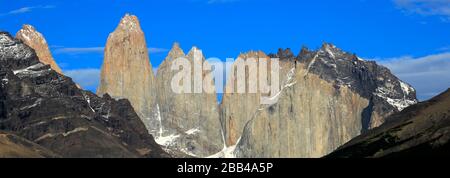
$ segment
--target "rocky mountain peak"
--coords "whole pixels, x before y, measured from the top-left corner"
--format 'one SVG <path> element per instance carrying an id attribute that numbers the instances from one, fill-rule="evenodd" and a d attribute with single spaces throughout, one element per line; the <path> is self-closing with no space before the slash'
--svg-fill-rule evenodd
<path id="1" fill-rule="evenodd" d="M 104 59 L 101 72 L 101 79 L 97 94 L 101 96 L 107 93 L 114 98 L 127 98 L 143 121 L 147 128 L 154 128 L 151 125 L 155 114 L 154 113 L 156 106 L 154 93 L 152 92 L 154 87 L 154 74 L 150 62 L 148 50 L 144 34 L 141 30 L 137 17 L 132 15 L 126 14 L 121 20 L 115 31 L 111 33 L 105 46 Z"/>
<path id="2" fill-rule="evenodd" d="M 328 59 L 336 60 L 338 58 L 342 58 L 342 57 L 345 53 L 340 49 L 338 48 L 334 45 L 330 43 L 323 43 L 322 47 L 318 50 L 319 55 L 323 56 L 328 57 Z"/>
<path id="3" fill-rule="evenodd" d="M 243 59 L 253 58 L 257 59 L 262 58 L 267 58 L 267 55 L 262 51 L 248 51 L 250 52 L 242 53 L 237 57 Z"/>
<path id="4" fill-rule="evenodd" d="M 28 38 L 39 38 L 39 40 L 43 40 L 45 43 L 45 39 L 44 39 L 42 34 L 36 31 L 36 30 L 33 26 L 28 24 L 24 24 L 20 30 L 17 32 L 19 33 L 21 37 Z M 30 40 L 32 39 L 27 39 Z"/>
<path id="5" fill-rule="evenodd" d="M 335 83 L 336 87 L 345 87 L 349 88 L 365 98 L 370 100 L 372 105 L 366 110 L 372 112 L 372 114 L 368 114 L 370 118 L 370 122 L 369 126 L 365 125 L 365 128 L 373 128 L 378 126 L 384 122 L 384 118 L 391 114 L 402 110 L 410 105 L 417 103 L 416 94 L 415 90 L 408 84 L 400 80 L 390 72 L 387 68 L 377 64 L 376 62 L 366 61 L 358 57 L 354 54 L 346 52 L 333 45 L 328 43 L 324 43 L 321 48 L 316 51 L 310 52 L 305 52 L 299 57 L 309 73 L 313 73 L 318 75 L 323 79 L 331 83 Z"/>
<path id="6" fill-rule="evenodd" d="M 22 28 L 18 31 L 20 32 L 22 36 L 31 38 L 34 37 L 43 37 L 41 36 L 43 35 L 36 31 L 36 30 L 33 26 L 28 24 L 24 24 L 23 26 L 22 24 Z"/>
<path id="7" fill-rule="evenodd" d="M 305 46 L 302 46 L 302 47 L 300 51 L 299 56 L 301 56 L 305 55 L 310 52 L 309 48 Z"/>
<path id="8" fill-rule="evenodd" d="M 6 32 L 0 31 L 0 45 L 5 46 L 6 48 L 6 46 L 14 44 L 16 41 L 10 34 Z"/>
<path id="9" fill-rule="evenodd" d="M 17 40 L 12 37 L 9 33 L 5 32 L 0 32 L 0 64 L 3 67 L 14 70 L 22 69 L 35 64 L 39 62 L 33 49 Z M 10 62 L 12 61 L 18 61 L 16 62 Z"/>
<path id="10" fill-rule="evenodd" d="M 119 25 L 118 28 L 123 30 L 136 31 L 141 31 L 140 23 L 136 15 L 131 15 L 127 13 L 121 20 Z"/>
<path id="11" fill-rule="evenodd" d="M 171 59 L 175 59 L 180 57 L 184 57 L 185 55 L 184 51 L 181 48 L 179 43 L 177 42 L 175 42 L 172 46 L 171 50 L 170 50 L 168 55 L 167 57 Z"/>
<path id="12" fill-rule="evenodd" d="M 197 46 L 193 46 L 188 53 L 189 56 L 190 54 L 198 52 L 200 50 Z"/>
<path id="13" fill-rule="evenodd" d="M 176 93 L 173 89 L 173 79 L 178 76 L 180 71 L 172 70 L 172 65 L 176 65 L 175 58 L 184 57 L 192 64 L 199 64 L 198 62 L 203 62 L 204 58 L 202 50 L 195 46 L 191 48 L 186 56 L 178 43 L 175 43 L 168 55 L 159 67 L 156 79 L 157 86 L 156 93 L 158 104 L 159 117 L 158 118 L 159 124 L 156 141 L 161 145 L 173 152 L 178 152 L 186 155 L 204 157 L 211 155 L 220 151 L 223 147 L 223 142 L 221 134 L 221 126 L 219 117 L 219 109 L 217 103 L 217 97 L 215 92 L 209 93 L 205 92 L 195 93 L 195 80 L 191 79 L 191 92 L 181 93 Z M 194 65 L 192 65 L 192 72 L 183 76 L 198 77 L 205 79 L 207 72 L 202 70 L 198 72 Z M 211 91 L 215 91 L 214 85 L 212 89 Z M 207 64 L 206 60 L 205 63 L 200 64 Z"/>
<path id="14" fill-rule="evenodd" d="M 322 49 L 331 48 L 332 49 L 337 48 L 334 44 L 326 42 L 325 41 L 322 45 Z"/>
<path id="15" fill-rule="evenodd" d="M 6 32 L 1 32 L 0 30 L 0 44 L 4 44 L 11 43 L 13 39 L 11 39 L 10 35 Z"/>
<path id="16" fill-rule="evenodd" d="M 318 49 L 313 51 L 303 48 L 298 57 L 292 57 L 290 50 L 281 49 L 275 54 L 269 56 L 280 58 L 280 76 L 284 84 L 281 91 L 277 94 L 279 98 L 276 103 L 268 107 L 260 106 L 251 95 L 236 96 L 224 94 L 222 105 L 222 115 L 224 131 L 227 145 L 231 147 L 236 144 L 235 157 L 318 157 L 328 153 L 352 138 L 369 129 L 377 127 L 386 121 L 387 116 L 402 110 L 406 107 L 417 102 L 414 89 L 394 76 L 388 69 L 373 62 L 361 60 L 354 54 L 346 52 L 329 43 L 325 43 Z M 286 149 L 283 145 L 299 145 L 299 147 Z M 239 114 L 254 110 L 247 116 Z M 333 128 L 322 130 L 324 124 Z M 282 146 L 271 145 L 275 141 Z M 236 107 L 235 103 L 244 103 Z M 331 112 L 326 114 L 317 114 L 323 112 Z M 321 91 L 317 93 L 311 91 Z"/>
<path id="17" fill-rule="evenodd" d="M 284 49 L 280 48 L 277 53 L 277 56 L 280 58 L 286 59 L 289 58 L 289 59 L 294 57 L 294 55 L 291 49 L 290 48 Z"/>
<path id="18" fill-rule="evenodd" d="M 172 46 L 172 49 L 180 48 L 180 43 L 178 42 L 174 42 Z"/>
<path id="19" fill-rule="evenodd" d="M 72 79 L 54 71 L 49 66 L 40 62 L 35 52 L 21 40 L 17 40 L 7 33 L 0 33 L 0 121 L 0 136 L 4 130 L 8 134 L 16 136 L 22 142 L 17 142 L 17 146 L 41 150 L 46 149 L 59 156 L 68 158 L 79 157 L 106 157 L 110 158 L 121 157 L 165 157 L 169 156 L 158 146 L 141 121 L 128 100 L 113 100 L 108 97 L 101 98 L 90 92 L 82 90 L 76 86 Z M 53 154 L 37 155 L 51 158 Z"/>
<path id="20" fill-rule="evenodd" d="M 189 51 L 187 55 L 188 59 L 199 60 L 203 60 L 204 58 L 202 50 L 195 46 L 193 46 L 190 51 Z"/>
<path id="21" fill-rule="evenodd" d="M 21 30 L 19 30 L 16 34 L 16 38 L 21 40 L 27 45 L 34 49 L 40 61 L 45 64 L 50 65 L 52 69 L 53 69 L 59 73 L 63 73 L 59 67 L 56 63 L 52 56 L 48 46 L 47 42 L 42 34 L 35 29 L 32 25 L 24 24 L 26 25 L 23 25 Z"/>
<path id="22" fill-rule="evenodd" d="M 35 65 L 39 63 L 39 61 L 34 50 L 19 40 L 12 37 L 9 33 L 5 32 L 0 32 L 0 64 L 4 69 L 19 70 Z"/>

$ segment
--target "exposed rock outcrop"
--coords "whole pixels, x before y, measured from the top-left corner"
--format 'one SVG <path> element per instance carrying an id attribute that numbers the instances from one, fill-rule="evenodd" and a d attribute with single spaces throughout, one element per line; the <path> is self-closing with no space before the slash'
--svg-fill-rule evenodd
<path id="1" fill-rule="evenodd" d="M 101 79 L 97 94 L 100 96 L 107 94 L 116 99 L 125 98 L 129 100 L 138 114 L 144 122 L 150 133 L 155 134 L 154 128 L 157 128 L 155 117 L 156 111 L 155 94 L 155 83 L 154 74 L 149 59 L 149 55 L 144 34 L 140 26 L 139 21 L 136 16 L 126 14 L 121 20 L 117 28 L 109 35 L 105 49 L 104 56 L 104 62 L 101 71 Z"/>
<path id="2" fill-rule="evenodd" d="M 303 55 L 299 56 L 301 62 L 305 64 L 305 68 L 311 73 L 317 74 L 323 79 L 338 86 L 347 86 L 353 91 L 370 100 L 370 105 L 364 112 L 363 131 L 377 127 L 384 123 L 387 116 L 400 111 L 409 106 L 417 103 L 416 92 L 410 85 L 402 81 L 392 74 L 388 68 L 378 65 L 372 61 L 366 61 L 353 54 L 345 52 L 331 44 L 324 43 L 322 47 L 317 51 L 309 51 L 306 49 L 302 50 Z"/>
<path id="3" fill-rule="evenodd" d="M 229 146 L 235 145 L 239 139 L 246 123 L 253 117 L 254 112 L 258 110 L 261 103 L 261 97 L 268 95 L 265 93 L 261 94 L 260 79 L 260 73 L 259 71 L 260 67 L 266 67 L 269 72 L 266 75 L 267 82 L 269 85 L 271 76 L 270 70 L 271 62 L 270 57 L 261 51 L 251 51 L 247 53 L 240 54 L 235 62 L 231 67 L 231 71 L 228 77 L 221 105 L 221 120 L 224 132 L 226 143 Z M 279 62 L 281 70 L 280 71 L 281 75 L 286 74 L 293 68 L 294 63 L 285 61 Z M 245 92 L 238 92 L 238 79 L 241 79 L 245 77 Z M 249 60 L 254 60 L 255 69 L 250 69 L 252 64 Z M 246 75 L 238 74 L 239 70 L 244 70 Z M 240 69 L 237 64 L 244 64 L 247 64 L 244 69 L 242 65 Z M 250 86 L 255 86 L 256 91 L 251 91 Z M 253 76 L 248 73 L 253 72 L 257 74 Z M 260 62 L 266 62 L 266 64 L 260 64 Z"/>
<path id="4" fill-rule="evenodd" d="M 439 158 L 446 157 L 450 157 L 449 148 L 450 150 L 450 89 L 428 101 L 411 106 L 405 109 L 401 112 L 393 115 L 387 118 L 387 122 L 381 126 L 353 139 L 340 148 L 336 151 L 327 156 L 327 158 L 400 158 L 434 157 Z"/>
<path id="5" fill-rule="evenodd" d="M 303 48 L 299 56 L 295 57 L 290 50 L 280 50 L 278 54 L 269 56 L 273 58 L 280 58 L 281 92 L 276 95 L 277 103 L 269 105 L 256 105 L 258 109 L 254 111 L 246 111 L 254 113 L 246 124 L 240 140 L 234 153 L 238 157 L 320 157 L 329 153 L 349 140 L 370 129 L 376 127 L 385 122 L 385 118 L 391 114 L 398 112 L 408 106 L 417 102 L 414 89 L 391 74 L 387 68 L 378 65 L 374 62 L 365 61 L 352 54 L 346 53 L 330 44 L 324 44 L 319 50 L 313 51 Z M 232 136 L 241 133 L 237 133 L 227 133 Z M 224 112 L 229 112 L 225 105 Z M 227 118 L 223 118 L 226 123 Z M 229 128 L 226 132 L 230 132 Z"/>
<path id="6" fill-rule="evenodd" d="M 21 40 L 27 45 L 33 49 L 34 49 L 40 61 L 45 64 L 50 65 L 52 69 L 61 74 L 63 73 L 53 58 L 48 46 L 47 42 L 43 35 L 36 30 L 33 26 L 25 24 L 16 34 L 16 38 Z"/>
<path id="7" fill-rule="evenodd" d="M 203 70 L 203 65 L 208 65 L 205 61 L 202 51 L 195 47 L 192 48 L 186 56 L 178 44 L 175 43 L 168 55 L 158 69 L 157 76 L 157 93 L 158 107 L 160 115 L 159 119 L 162 126 L 157 136 L 157 142 L 169 149 L 181 151 L 192 156 L 205 157 L 220 151 L 224 146 L 221 133 L 221 126 L 219 116 L 219 110 L 214 85 L 210 85 L 212 93 L 207 93 L 202 90 L 199 94 L 194 91 L 195 80 L 194 82 L 194 75 L 198 75 L 200 79 L 204 79 L 212 83 L 214 81 L 205 79 L 212 72 Z M 183 76 L 190 76 L 191 84 L 191 92 L 185 91 L 177 94 L 172 87 L 172 81 L 177 78 L 175 76 L 181 72 L 177 66 L 176 70 L 172 70 L 175 61 L 180 58 L 184 58 L 190 64 L 191 70 Z M 200 64 L 199 71 L 195 74 L 196 70 L 193 63 Z M 181 68 L 186 71 L 188 68 Z"/>
<path id="8" fill-rule="evenodd" d="M 8 33 L 0 32 L 0 130 L 13 134 L 35 143 L 63 157 L 169 157 L 154 140 L 127 100 L 115 100 L 107 95 L 101 98 L 92 93 L 79 89 L 71 79 L 54 71 L 47 65 L 40 62 L 33 49 L 13 38 Z"/>
<path id="9" fill-rule="evenodd" d="M 250 121 L 246 125 L 243 135 L 238 144 L 236 152 L 237 157 L 306 157 L 320 157 L 332 151 L 339 146 L 354 137 L 360 134 L 361 130 L 361 114 L 370 102 L 352 91 L 348 87 L 337 88 L 331 83 L 325 81 L 315 74 L 307 74 L 307 72 L 300 63 L 295 70 L 295 73 L 291 73 L 289 79 L 284 82 L 282 88 L 278 102 L 273 105 L 261 105 L 253 114 Z"/>

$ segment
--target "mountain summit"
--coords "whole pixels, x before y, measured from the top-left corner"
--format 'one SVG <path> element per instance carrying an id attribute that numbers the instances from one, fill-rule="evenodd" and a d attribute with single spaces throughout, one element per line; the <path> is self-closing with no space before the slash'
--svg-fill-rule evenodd
<path id="1" fill-rule="evenodd" d="M 187 60 L 191 65 L 191 72 L 185 75 L 191 75 L 191 81 L 195 74 L 194 64 L 208 65 L 201 50 L 193 46 L 186 56 L 178 43 L 175 43 L 166 58 L 160 66 L 157 73 L 157 98 L 161 115 L 161 129 L 160 136 L 155 140 L 165 147 L 176 151 L 180 151 L 185 154 L 197 157 L 205 157 L 218 152 L 224 147 L 221 132 L 222 131 L 219 117 L 219 108 L 217 102 L 216 90 L 213 87 L 214 93 L 175 93 L 172 89 L 171 83 L 173 78 L 180 71 L 172 70 L 173 65 L 176 64 L 176 59 L 183 58 Z M 208 71 L 196 72 L 202 80 L 206 78 Z M 194 83 L 192 81 L 190 88 L 194 88 Z"/>
<path id="2" fill-rule="evenodd" d="M 52 69 L 59 73 L 63 73 L 53 58 L 50 51 L 47 43 L 43 35 L 36 30 L 33 26 L 26 24 L 22 26 L 22 28 L 16 34 L 16 38 L 22 40 L 25 44 L 34 49 L 40 61 L 45 64 L 50 65 Z"/>
<path id="3" fill-rule="evenodd" d="M 263 105 L 253 102 L 241 101 L 237 103 L 247 103 L 247 108 L 254 107 L 255 103 L 257 110 L 246 110 L 252 115 L 242 118 L 233 118 L 233 103 L 224 105 L 222 109 L 225 116 L 222 123 L 235 123 L 237 119 L 244 120 L 237 123 L 245 123 L 245 125 L 230 127 L 225 127 L 226 136 L 230 135 L 239 138 L 234 152 L 236 157 L 321 157 L 331 152 L 351 139 L 386 122 L 389 115 L 396 113 L 417 102 L 415 91 L 412 87 L 395 77 L 388 69 L 373 62 L 363 60 L 355 55 L 344 51 L 329 43 L 324 43 L 322 47 L 315 51 L 310 51 L 306 48 L 302 49 L 299 56 L 294 56 L 290 50 L 281 50 L 276 54 L 268 55 L 274 58 L 280 58 L 280 65 L 281 91 L 277 94 L 278 98 L 277 103 L 270 105 Z M 232 129 L 242 127 L 244 131 Z M 228 98 L 225 94 L 224 101 Z"/>
<path id="4" fill-rule="evenodd" d="M 121 20 L 117 28 L 119 29 L 119 28 L 126 31 L 138 31 L 136 32 L 142 31 L 141 28 L 140 23 L 138 19 L 135 15 L 131 15 L 127 13 Z"/>
<path id="5" fill-rule="evenodd" d="M 154 88 L 154 74 L 150 63 L 148 50 L 145 39 L 144 33 L 140 27 L 139 19 L 133 15 L 126 14 L 121 20 L 117 28 L 109 35 L 104 52 L 104 62 L 101 71 L 101 79 L 97 94 L 101 96 L 105 94 L 109 94 L 114 98 L 128 98 L 138 114 L 144 122 L 148 129 L 155 128 L 155 126 L 152 126 L 152 121 L 154 117 L 154 109 L 156 109 Z"/>

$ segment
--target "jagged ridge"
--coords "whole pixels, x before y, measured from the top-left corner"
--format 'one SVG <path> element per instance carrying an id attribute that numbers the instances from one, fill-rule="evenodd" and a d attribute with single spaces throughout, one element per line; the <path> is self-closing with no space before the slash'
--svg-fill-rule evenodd
<path id="1" fill-rule="evenodd" d="M 50 66 L 39 62 L 38 58 L 33 49 L 12 37 L 8 33 L 0 32 L 0 79 L 1 83 L 0 92 L 0 129 L 27 139 L 63 157 L 169 157 L 155 142 L 153 138 L 147 131 L 127 100 L 115 100 L 107 95 L 101 98 L 92 93 L 79 89 L 71 79 L 52 70 Z"/>

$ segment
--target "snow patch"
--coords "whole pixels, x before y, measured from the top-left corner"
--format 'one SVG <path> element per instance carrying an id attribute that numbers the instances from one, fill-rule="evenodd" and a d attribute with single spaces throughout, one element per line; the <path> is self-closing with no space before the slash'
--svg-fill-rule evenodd
<path id="1" fill-rule="evenodd" d="M 155 137 L 155 141 L 160 145 L 166 147 L 172 146 L 176 144 L 176 140 L 180 137 L 180 135 L 172 134 L 167 136 L 163 136 L 163 132 L 164 132 L 163 128 L 162 121 L 159 104 L 157 104 L 156 107 L 156 114 L 155 112 L 156 117 L 159 122 L 159 129 L 158 136 Z"/>
<path id="2" fill-rule="evenodd" d="M 287 75 L 287 79 L 285 80 L 284 84 L 279 92 L 275 94 L 275 95 L 269 98 L 265 97 L 262 98 L 262 102 L 260 103 L 264 103 L 270 106 L 276 104 L 283 91 L 287 88 L 289 88 L 295 85 L 297 82 L 293 80 L 295 76 L 295 70 L 296 68 L 294 67 L 289 71 Z"/>
<path id="3" fill-rule="evenodd" d="M 85 99 L 88 104 L 88 106 L 91 110 L 91 111 L 95 113 L 95 111 L 91 106 L 91 104 L 90 99 L 88 95 L 83 94 L 84 99 Z"/>
<path id="4" fill-rule="evenodd" d="M 39 63 L 34 65 L 33 65 L 23 69 L 15 70 L 13 71 L 14 75 L 20 74 L 25 75 L 40 75 L 47 71 L 51 71 L 51 68 L 49 68 L 45 70 L 39 70 L 40 68 L 45 67 L 45 65 L 41 63 Z"/>
<path id="5" fill-rule="evenodd" d="M 162 137 L 162 136 L 155 139 L 156 143 L 157 143 L 162 146 L 166 146 L 166 147 L 170 146 L 174 144 L 176 139 L 180 137 L 180 135 L 170 134 L 172 135 Z"/>
<path id="6" fill-rule="evenodd" d="M 348 86 L 346 87 L 351 88 L 353 83 L 355 82 L 350 80 L 350 81 L 347 80 L 351 77 L 349 76 L 346 77 L 342 78 L 337 78 L 336 80 L 338 85 L 341 86 Z"/>
<path id="7" fill-rule="evenodd" d="M 1 60 L 9 59 L 13 59 L 18 60 L 30 58 L 31 56 L 35 54 L 30 48 L 21 43 L 19 43 L 11 37 L 6 34 L 0 34 L 0 56 L 2 56 Z"/>
<path id="8" fill-rule="evenodd" d="M 191 129 L 185 132 L 187 135 L 193 135 L 199 132 L 200 132 L 199 128 L 193 128 L 195 129 Z"/>
<path id="9" fill-rule="evenodd" d="M 156 109 L 157 113 L 156 111 L 156 116 L 159 122 L 159 137 L 162 137 L 163 131 L 162 120 L 160 110 L 159 104 L 157 104 Z"/>
<path id="10" fill-rule="evenodd" d="M 401 99 L 394 99 L 387 97 L 385 97 L 381 95 L 376 95 L 384 99 L 392 106 L 393 106 L 399 110 L 397 111 L 401 111 L 410 106 L 417 103 L 416 101 Z"/>
<path id="11" fill-rule="evenodd" d="M 79 128 L 75 128 L 75 129 L 68 132 L 62 133 L 63 136 L 66 137 L 70 135 L 78 132 L 86 131 L 89 129 L 85 127 L 77 127 Z"/>
<path id="12" fill-rule="evenodd" d="M 0 45 L 6 45 L 4 46 L 9 45 L 11 45 L 15 43 L 14 40 L 7 35 L 5 34 L 0 34 Z"/>
<path id="13" fill-rule="evenodd" d="M 236 143 L 237 143 L 237 144 L 229 147 L 224 147 L 224 149 L 217 153 L 207 157 L 208 158 L 236 158 L 236 149 L 237 145 L 240 141 L 241 139 L 240 137 Z"/>
<path id="14" fill-rule="evenodd" d="M 378 87 L 380 88 L 377 88 L 375 93 L 373 94 L 375 95 L 381 98 L 382 98 L 392 106 L 396 108 L 397 108 L 398 111 L 401 111 L 408 107 L 417 103 L 417 100 L 413 100 L 407 99 L 405 95 L 404 96 L 403 98 L 399 99 L 394 98 L 390 97 L 393 91 L 383 87 Z"/>
<path id="15" fill-rule="evenodd" d="M 55 117 L 51 119 L 53 120 L 60 120 L 68 118 L 65 116 L 58 116 L 60 117 Z"/>
<path id="16" fill-rule="evenodd" d="M 332 63 L 322 58 L 320 58 L 323 63 L 327 66 L 331 68 L 334 68 L 336 70 L 337 69 L 337 65 L 334 63 Z"/>
<path id="17" fill-rule="evenodd" d="M 400 84 L 402 89 L 404 93 L 404 94 L 409 95 L 413 90 L 409 85 L 401 81 L 400 80 Z"/>
<path id="18" fill-rule="evenodd" d="M 326 46 L 325 50 L 332 59 L 335 59 L 336 58 L 333 52 L 327 47 Z"/>
<path id="19" fill-rule="evenodd" d="M 102 115 L 102 117 L 108 121 L 108 120 L 110 117 L 110 112 L 111 108 L 108 108 L 107 114 L 106 115 Z"/>
<path id="20" fill-rule="evenodd" d="M 45 134 L 41 136 L 34 140 L 34 142 L 36 142 L 49 138 L 55 137 L 56 135 L 52 133 L 49 133 Z"/>
<path id="21" fill-rule="evenodd" d="M 31 126 L 34 127 L 42 125 L 48 123 L 46 121 L 43 121 L 36 123 Z"/>
<path id="22" fill-rule="evenodd" d="M 3 78 L 5 79 L 2 79 L 1 86 L 2 84 L 2 87 L 8 84 L 9 80 L 7 78 Z"/>
<path id="23" fill-rule="evenodd" d="M 306 75 L 308 75 L 311 69 L 315 63 L 317 58 L 318 58 L 319 54 L 320 53 L 316 53 L 316 54 L 313 58 L 309 65 L 308 64 Z"/>
<path id="24" fill-rule="evenodd" d="M 35 101 L 32 105 L 22 107 L 22 108 L 19 109 L 21 110 L 25 110 L 33 108 L 41 104 L 42 100 L 43 99 L 39 98 L 36 100 Z"/>

